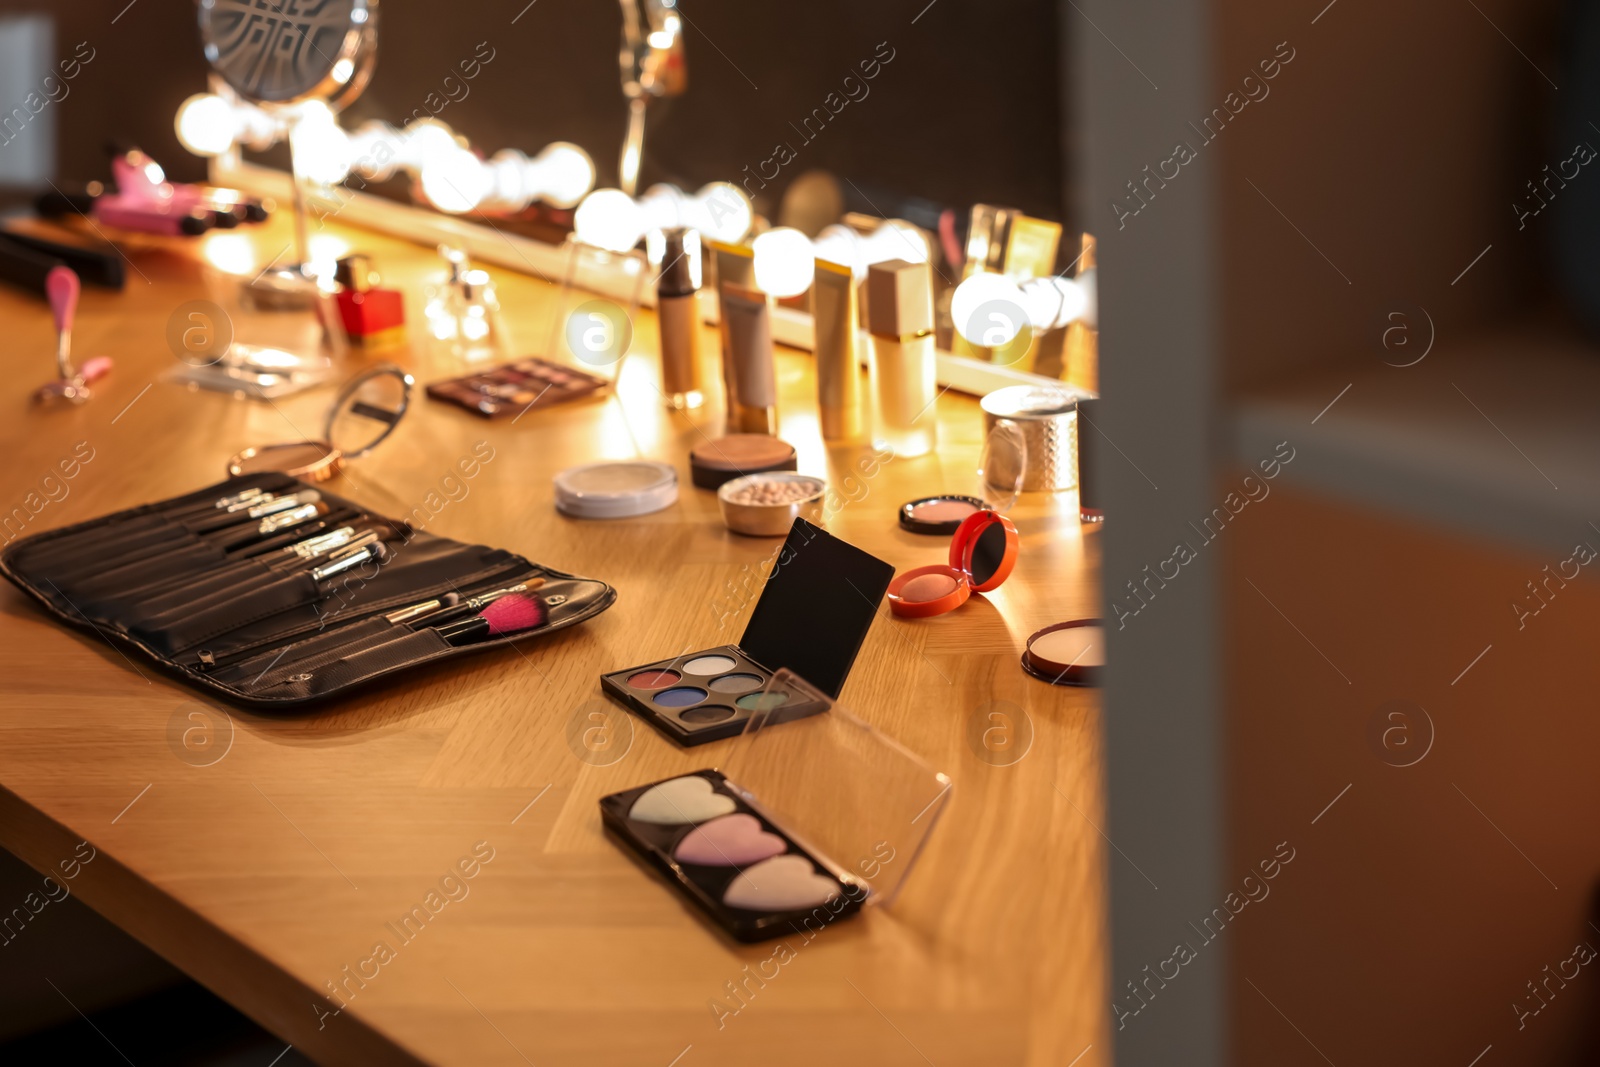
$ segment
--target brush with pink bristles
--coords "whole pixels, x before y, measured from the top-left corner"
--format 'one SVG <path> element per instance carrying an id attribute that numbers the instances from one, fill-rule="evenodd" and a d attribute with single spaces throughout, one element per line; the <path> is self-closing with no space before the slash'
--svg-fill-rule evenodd
<path id="1" fill-rule="evenodd" d="M 542 601 L 515 594 L 508 594 L 495 600 L 483 608 L 479 614 L 463 619 L 446 623 L 434 628 L 447 643 L 454 646 L 466 645 L 489 638 L 537 628 L 547 622 L 547 609 Z"/>

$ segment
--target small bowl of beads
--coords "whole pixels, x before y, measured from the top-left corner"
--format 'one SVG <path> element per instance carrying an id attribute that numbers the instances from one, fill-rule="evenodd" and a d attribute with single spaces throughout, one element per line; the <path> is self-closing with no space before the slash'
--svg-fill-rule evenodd
<path id="1" fill-rule="evenodd" d="M 798 516 L 821 526 L 825 484 L 821 479 L 793 472 L 778 471 L 747 475 L 725 482 L 717 491 L 719 505 L 725 524 L 734 532 L 755 536 L 785 536 Z"/>

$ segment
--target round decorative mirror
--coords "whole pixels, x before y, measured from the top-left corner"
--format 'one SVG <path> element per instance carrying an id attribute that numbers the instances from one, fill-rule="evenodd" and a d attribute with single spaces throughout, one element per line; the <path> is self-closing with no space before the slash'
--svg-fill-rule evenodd
<path id="1" fill-rule="evenodd" d="M 370 79 L 376 58 L 377 0 L 200 0 L 198 10 L 199 27 L 207 60 L 220 77 L 239 95 L 256 104 L 285 104 L 320 99 L 336 110 L 357 97 Z"/>

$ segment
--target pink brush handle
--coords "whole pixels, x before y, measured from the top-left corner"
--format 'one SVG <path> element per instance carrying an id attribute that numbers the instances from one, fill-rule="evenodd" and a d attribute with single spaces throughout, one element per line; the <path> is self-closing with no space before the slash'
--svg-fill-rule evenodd
<path id="1" fill-rule="evenodd" d="M 71 332 L 80 292 L 80 281 L 75 272 L 66 266 L 56 266 L 47 273 L 45 284 L 58 333 Z"/>

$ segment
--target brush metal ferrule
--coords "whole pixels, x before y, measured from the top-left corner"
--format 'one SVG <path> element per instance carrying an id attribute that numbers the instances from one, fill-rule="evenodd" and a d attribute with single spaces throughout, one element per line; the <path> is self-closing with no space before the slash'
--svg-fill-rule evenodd
<path id="1" fill-rule="evenodd" d="M 306 504 L 287 511 L 282 511 L 261 520 L 258 526 L 258 532 L 262 534 L 270 534 L 315 517 L 319 514 L 317 504 Z"/>

